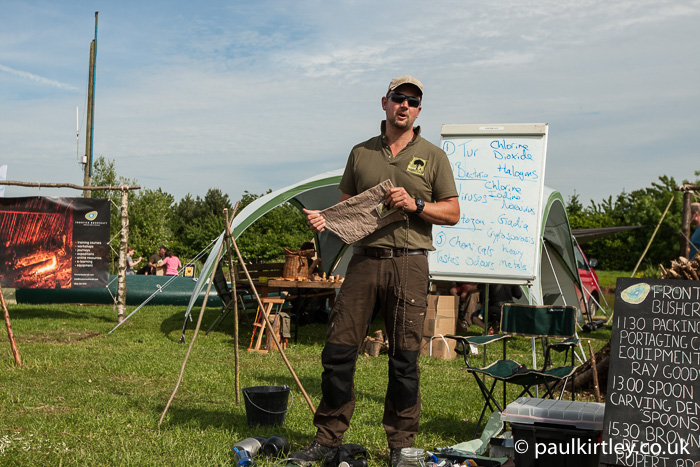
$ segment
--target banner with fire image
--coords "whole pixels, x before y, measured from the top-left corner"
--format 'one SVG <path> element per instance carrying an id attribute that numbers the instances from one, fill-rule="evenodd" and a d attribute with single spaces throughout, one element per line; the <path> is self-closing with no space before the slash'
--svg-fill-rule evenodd
<path id="1" fill-rule="evenodd" d="M 17 198 L 0 198 L 0 243 L 2 250 L 0 257 L 0 283 L 3 287 L 24 288 L 82 288 L 107 286 L 110 258 L 109 248 L 110 221 L 110 208 L 108 199 L 42 197 L 21 197 Z"/>

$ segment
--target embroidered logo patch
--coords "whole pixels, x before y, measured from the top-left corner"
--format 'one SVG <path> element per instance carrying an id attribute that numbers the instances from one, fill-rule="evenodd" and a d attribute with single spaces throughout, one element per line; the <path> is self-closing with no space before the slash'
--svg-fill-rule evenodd
<path id="1" fill-rule="evenodd" d="M 409 164 L 407 168 L 408 172 L 423 176 L 424 175 L 427 161 L 423 159 L 417 158 L 419 157 L 414 157 Z"/>

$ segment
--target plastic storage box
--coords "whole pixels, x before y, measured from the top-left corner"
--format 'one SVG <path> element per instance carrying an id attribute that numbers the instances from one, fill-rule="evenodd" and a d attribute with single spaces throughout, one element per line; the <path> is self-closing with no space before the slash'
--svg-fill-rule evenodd
<path id="1" fill-rule="evenodd" d="M 556 400 L 521 397 L 506 407 L 501 416 L 502 421 L 510 423 L 515 441 L 515 464 L 519 467 L 547 466 L 578 467 L 596 467 L 599 463 L 599 451 L 595 446 L 600 440 L 600 436 L 603 429 L 604 411 L 604 404 L 600 403 Z"/>

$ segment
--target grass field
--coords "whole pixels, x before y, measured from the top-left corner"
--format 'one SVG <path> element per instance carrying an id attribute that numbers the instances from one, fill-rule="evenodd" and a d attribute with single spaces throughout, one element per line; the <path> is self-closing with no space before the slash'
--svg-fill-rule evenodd
<path id="1" fill-rule="evenodd" d="M 250 328 L 242 324 L 240 343 L 240 388 L 262 385 L 290 385 L 293 398 L 284 426 L 248 428 L 243 397 L 237 405 L 234 383 L 234 346 L 232 316 L 206 337 L 202 331 L 196 340 L 180 388 L 160 429 L 157 423 L 175 386 L 188 346 L 178 343 L 183 323 L 183 309 L 163 306 L 145 307 L 109 336 L 117 317 L 110 306 L 49 305 L 9 305 L 11 323 L 24 366 L 15 365 L 4 327 L 0 332 L 0 465 L 232 465 L 231 448 L 235 442 L 251 436 L 285 435 L 295 450 L 305 447 L 313 438 L 312 414 L 278 352 L 264 355 L 245 352 L 250 338 Z M 462 360 L 444 361 L 421 356 L 422 418 L 416 446 L 430 449 L 469 440 L 483 402 L 473 378 L 461 370 Z M 387 378 L 387 356 L 358 357 L 356 384 L 357 408 L 344 442 L 362 444 L 369 452 L 369 465 L 386 465 L 388 450 L 381 421 Z M 315 407 L 320 399 L 320 358 L 325 332 L 325 324 L 313 324 L 300 327 L 298 344 L 291 344 L 286 354 Z M 530 363 L 529 339 L 522 339 L 509 347 L 516 358 Z M 590 335 L 597 350 L 609 339 L 609 330 L 603 329 Z M 206 309 L 202 330 L 218 316 L 218 309 Z M 273 466 L 273 460 L 260 459 L 259 466 Z M 187 342 L 192 338 L 194 324 L 188 325 Z M 488 356 L 497 356 L 499 345 Z"/>
<path id="2" fill-rule="evenodd" d="M 622 277 L 631 277 L 631 271 L 611 271 L 595 270 L 598 277 L 600 286 L 603 289 L 614 289 L 616 285 L 617 278 Z"/>

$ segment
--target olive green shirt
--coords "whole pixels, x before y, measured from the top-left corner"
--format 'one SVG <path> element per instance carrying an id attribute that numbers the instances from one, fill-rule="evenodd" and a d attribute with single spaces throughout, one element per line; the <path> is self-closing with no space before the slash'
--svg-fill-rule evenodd
<path id="1" fill-rule="evenodd" d="M 386 122 L 382 121 L 381 134 L 355 146 L 350 153 L 339 188 L 345 194 L 354 196 L 388 179 L 397 187 L 404 187 L 410 196 L 423 199 L 427 203 L 458 196 L 452 171 L 448 158 L 442 150 L 420 136 L 420 127 L 414 128 L 414 139 L 394 157 L 388 145 L 385 134 Z M 407 213 L 408 221 L 404 220 L 387 225 L 355 243 L 355 246 L 369 247 L 421 249 L 434 250 L 432 243 L 432 224 L 412 213 Z"/>

